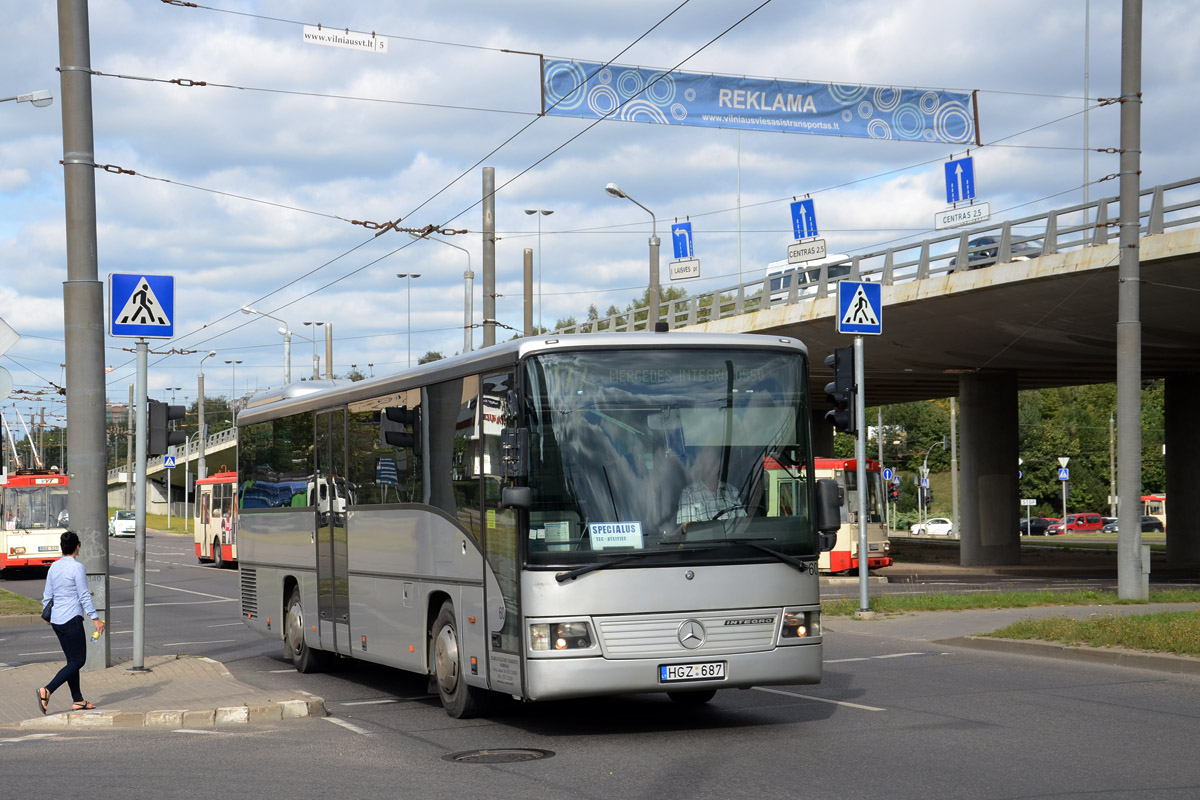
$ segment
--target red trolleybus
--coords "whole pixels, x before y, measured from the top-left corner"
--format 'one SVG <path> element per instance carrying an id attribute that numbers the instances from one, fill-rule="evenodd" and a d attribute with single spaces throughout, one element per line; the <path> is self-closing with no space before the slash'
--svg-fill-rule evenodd
<path id="1" fill-rule="evenodd" d="M 54 469 L 23 469 L 9 475 L 0 487 L 0 517 L 4 521 L 0 533 L 0 570 L 12 567 L 47 566 L 60 558 L 60 536 L 68 525 L 67 512 L 68 477 Z"/>
<path id="2" fill-rule="evenodd" d="M 235 501 L 237 474 L 231 471 L 221 471 L 195 482 L 196 491 L 194 539 L 196 556 L 200 563 L 212 563 L 219 568 L 237 563 L 236 535 L 237 531 L 237 510 Z"/>
<path id="3" fill-rule="evenodd" d="M 841 490 L 841 526 L 838 532 L 836 545 L 832 550 L 821 554 L 819 569 L 825 572 L 840 573 L 859 570 L 859 550 L 857 476 L 857 459 L 823 458 L 818 456 L 815 460 L 815 479 L 833 478 Z M 883 509 L 884 497 L 880 462 L 867 459 L 866 468 L 867 494 L 866 503 L 867 525 L 868 568 L 888 567 L 893 563 Z"/>
<path id="4" fill-rule="evenodd" d="M 1156 518 L 1161 522 L 1165 528 L 1167 523 L 1166 500 L 1167 499 L 1165 494 L 1142 495 L 1141 499 L 1143 506 L 1142 514 L 1145 516 L 1151 516 Z"/>

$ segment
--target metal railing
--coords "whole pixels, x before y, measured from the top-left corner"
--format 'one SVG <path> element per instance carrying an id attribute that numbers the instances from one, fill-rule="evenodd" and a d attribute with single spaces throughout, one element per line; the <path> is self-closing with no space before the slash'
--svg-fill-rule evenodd
<path id="1" fill-rule="evenodd" d="M 211 449 L 237 440 L 237 430 L 234 426 L 210 435 L 206 441 L 205 452 Z M 162 468 L 164 456 L 155 456 L 147 458 L 147 472 Z M 121 466 L 107 471 L 107 482 L 111 484 L 117 482 L 124 470 Z M 180 446 L 170 446 L 167 454 L 182 460 L 184 453 L 184 448 Z M 187 461 L 198 460 L 199 448 L 195 448 L 189 452 Z"/>
<path id="2" fill-rule="evenodd" d="M 1119 199 L 1115 196 L 981 227 L 970 228 L 806 269 L 802 263 L 779 268 L 781 273 L 659 304 L 659 317 L 675 328 L 829 296 L 839 280 L 872 281 L 892 285 L 940 277 L 963 269 L 1007 263 L 1013 260 L 1065 252 L 1109 243 L 1118 239 Z M 1155 186 L 1140 193 L 1139 224 L 1142 237 L 1200 224 L 1200 177 Z M 557 334 L 646 331 L 646 307 L 559 328 Z"/>

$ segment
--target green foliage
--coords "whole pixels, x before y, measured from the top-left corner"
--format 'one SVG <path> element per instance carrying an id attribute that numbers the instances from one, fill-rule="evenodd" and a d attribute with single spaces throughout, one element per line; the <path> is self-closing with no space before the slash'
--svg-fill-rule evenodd
<path id="1" fill-rule="evenodd" d="M 1122 603 L 1114 592 L 1083 590 L 1061 592 L 1042 590 L 1029 592 L 992 592 L 957 594 L 941 593 L 919 594 L 883 594 L 870 598 L 870 609 L 882 613 L 905 613 L 919 611 L 942 611 L 990 608 L 1022 608 L 1042 606 L 1074 605 L 1087 606 Z M 1191 603 L 1200 602 L 1200 592 L 1193 590 L 1151 591 L 1149 602 Z M 823 615 L 849 615 L 860 609 L 858 598 L 839 598 L 822 601 Z M 1192 613 L 1193 630 L 1182 638 L 1195 642 L 1200 641 L 1199 611 Z M 1011 638 L 1042 638 L 1014 636 L 1002 629 L 989 635 Z M 1143 619 L 1139 614 L 1128 618 L 1134 620 Z"/>
<path id="2" fill-rule="evenodd" d="M 445 357 L 440 351 L 427 351 L 423 356 L 419 357 L 418 364 L 421 365 L 444 359 Z"/>
<path id="3" fill-rule="evenodd" d="M 1190 656 L 1200 656 L 1200 611 L 1187 611 L 1137 615 L 1092 614 L 1076 617 L 1056 616 L 1040 619 L 1023 620 L 985 635 L 996 637 L 1018 639 L 1034 639 L 1058 642 L 1073 646 L 1084 645 L 1094 647 L 1120 647 Z"/>

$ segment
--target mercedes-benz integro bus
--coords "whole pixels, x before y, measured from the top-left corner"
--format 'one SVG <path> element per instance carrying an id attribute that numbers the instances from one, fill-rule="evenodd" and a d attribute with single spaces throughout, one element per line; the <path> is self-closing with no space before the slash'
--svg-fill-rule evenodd
<path id="1" fill-rule="evenodd" d="M 361 659 L 433 676 L 447 713 L 460 718 L 482 713 L 496 693 L 533 701 L 619 693 L 666 692 L 680 703 L 703 703 L 721 688 L 817 683 L 823 671 L 817 564 L 821 546 L 839 526 L 836 483 L 815 481 L 810 442 L 807 351 L 800 342 L 782 337 L 675 333 L 550 336 L 512 341 L 387 377 L 337 385 L 297 384 L 253 397 L 238 419 L 239 555 L 242 618 L 253 630 L 283 640 L 285 653 L 302 673 L 322 669 L 334 657 Z M 768 463 L 797 476 L 791 503 L 769 507 Z M 313 481 L 346 503 L 320 505 Z"/>

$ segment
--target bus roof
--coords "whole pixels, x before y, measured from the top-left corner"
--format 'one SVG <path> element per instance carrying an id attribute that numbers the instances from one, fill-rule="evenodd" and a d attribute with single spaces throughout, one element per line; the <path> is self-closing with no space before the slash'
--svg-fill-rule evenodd
<path id="1" fill-rule="evenodd" d="M 288 414 L 340 405 L 389 393 L 508 367 L 531 355 L 547 352 L 583 350 L 687 348 L 756 348 L 788 350 L 807 355 L 806 345 L 792 337 L 752 334 L 674 332 L 644 333 L 549 334 L 513 340 L 482 349 L 421 365 L 400 373 L 354 382 L 344 380 L 304 382 L 255 394 L 238 417 L 238 424 L 252 424 Z"/>
<path id="2" fill-rule="evenodd" d="M 233 471 L 221 471 L 208 476 L 202 479 L 197 479 L 195 482 L 196 485 L 202 485 L 222 483 L 233 483 L 237 481 L 237 473 Z"/>

